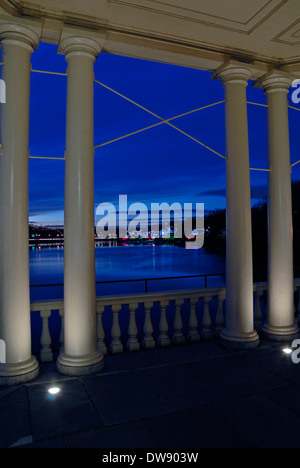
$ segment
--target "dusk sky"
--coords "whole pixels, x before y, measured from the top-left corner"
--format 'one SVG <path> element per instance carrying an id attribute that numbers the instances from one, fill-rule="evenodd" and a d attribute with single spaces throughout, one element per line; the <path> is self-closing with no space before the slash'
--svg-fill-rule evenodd
<path id="1" fill-rule="evenodd" d="M 104 202 L 117 203 L 119 194 L 127 194 L 129 202 L 180 202 L 205 203 L 205 209 L 225 208 L 225 161 L 165 124 L 95 150 L 95 206 Z M 224 99 L 224 91 L 220 82 L 211 79 L 211 73 L 207 72 L 111 55 L 101 53 L 94 68 L 96 79 L 130 98 L 166 119 Z M 63 76 L 47 75 L 32 73 L 30 143 L 31 156 L 63 157 L 65 149 L 66 103 L 67 78 Z M 30 222 L 50 224 L 63 224 L 64 193 L 64 161 L 30 159 Z M 157 119 L 95 83 L 95 146 L 105 142 L 156 123 Z M 224 104 L 216 106 L 176 120 L 172 123 L 225 156 L 225 127 Z M 267 141 L 266 108 L 249 105 L 250 167 L 267 168 Z M 40 49 L 34 53 L 32 61 L 33 69 L 66 72 L 65 56 L 57 54 L 57 46 L 40 43 Z M 300 159 L 300 142 L 299 137 L 300 113 L 290 109 L 291 147 L 292 164 Z M 251 171 L 252 202 L 256 203 L 266 196 L 267 173 Z M 263 91 L 252 88 L 251 83 L 247 90 L 249 101 L 266 103 Z M 293 168 L 292 179 L 300 179 L 300 165 Z"/>

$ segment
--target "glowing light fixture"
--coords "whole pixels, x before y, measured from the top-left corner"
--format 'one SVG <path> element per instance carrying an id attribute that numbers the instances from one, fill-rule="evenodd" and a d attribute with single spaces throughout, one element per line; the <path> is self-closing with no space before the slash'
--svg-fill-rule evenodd
<path id="1" fill-rule="evenodd" d="M 291 348 L 284 348 L 283 351 L 284 354 L 289 355 L 293 353 L 291 352 L 293 352 Z"/>
<path id="2" fill-rule="evenodd" d="M 49 389 L 48 392 L 49 394 L 54 395 L 58 395 L 56 394 L 60 393 L 60 388 L 57 387 L 53 387 Z"/>

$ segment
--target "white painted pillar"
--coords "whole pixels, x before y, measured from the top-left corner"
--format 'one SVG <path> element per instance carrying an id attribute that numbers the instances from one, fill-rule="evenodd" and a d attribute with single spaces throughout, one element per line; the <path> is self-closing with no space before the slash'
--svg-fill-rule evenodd
<path id="1" fill-rule="evenodd" d="M 0 385 L 12 385 L 31 380 L 38 376 L 39 370 L 37 361 L 31 354 L 30 298 L 29 287 L 29 276 L 28 183 L 30 86 L 31 56 L 34 46 L 39 43 L 39 35 L 35 30 L 16 24 L 0 24 L 0 33 L 3 59 L 2 78 L 6 84 L 6 104 L 1 104 L 1 128 L 3 152 L 0 156 L 0 308 L 0 338 L 6 342 L 6 364 L 0 364 Z"/>
<path id="2" fill-rule="evenodd" d="M 294 314 L 293 248 L 293 234 L 290 151 L 288 105 L 287 95 L 292 82 L 288 74 L 280 71 L 273 71 L 261 79 L 255 85 L 264 88 L 268 104 L 268 138 L 269 186 L 268 206 L 269 228 L 269 282 L 268 305 L 268 320 L 262 329 L 264 336 L 276 341 L 283 341 L 297 337 L 299 330 L 296 324 Z"/>
<path id="3" fill-rule="evenodd" d="M 227 250 L 226 254 L 227 276 L 226 323 L 220 335 L 220 339 L 223 345 L 229 348 L 250 348 L 258 346 L 259 338 L 254 328 L 253 283 L 252 235 L 250 176 L 249 161 L 248 120 L 247 111 L 246 88 L 252 73 L 250 69 L 238 62 L 230 61 L 217 71 L 217 77 L 223 81 L 226 95 L 226 128 L 227 162 L 226 166 L 227 182 Z"/>
<path id="4" fill-rule="evenodd" d="M 99 372 L 103 367 L 103 353 L 97 349 L 95 274 L 94 208 L 94 63 L 101 49 L 100 43 L 96 39 L 71 35 L 63 39 L 59 48 L 65 53 L 68 64 L 67 121 L 65 179 L 65 258 L 64 298 L 65 304 L 65 334 L 64 353 L 59 356 L 57 365 L 60 372 L 69 375 L 81 375 Z"/>

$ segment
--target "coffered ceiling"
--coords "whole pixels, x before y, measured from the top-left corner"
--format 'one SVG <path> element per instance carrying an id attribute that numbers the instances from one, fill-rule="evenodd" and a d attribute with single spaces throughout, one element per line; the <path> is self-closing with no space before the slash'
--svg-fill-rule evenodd
<path id="1" fill-rule="evenodd" d="M 58 42 L 63 24 L 69 24 L 101 30 L 107 34 L 105 50 L 109 52 L 174 63 L 208 69 L 214 69 L 226 58 L 230 57 L 260 64 L 264 67 L 269 66 L 288 66 L 297 69 L 300 63 L 300 0 L 82 0 L 0 0 L 1 11 L 11 15 L 41 18 L 43 23 L 43 40 L 50 42 Z"/>

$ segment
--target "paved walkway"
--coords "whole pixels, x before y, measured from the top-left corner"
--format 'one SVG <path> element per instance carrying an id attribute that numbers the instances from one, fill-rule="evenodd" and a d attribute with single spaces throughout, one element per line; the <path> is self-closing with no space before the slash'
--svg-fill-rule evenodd
<path id="1" fill-rule="evenodd" d="M 263 342 L 259 349 L 245 352 L 231 352 L 221 349 L 216 342 L 211 342 L 180 347 L 107 357 L 105 372 L 97 376 L 71 379 L 61 377 L 56 373 L 54 364 L 41 366 L 41 376 L 34 382 L 20 387 L 0 389 L 0 447 L 20 446 L 35 447 L 153 448 L 254 447 L 300 447 L 300 365 L 293 364 L 290 357 L 283 354 L 281 346 Z M 54 384 L 62 389 L 56 397 L 49 397 L 48 388 Z"/>

